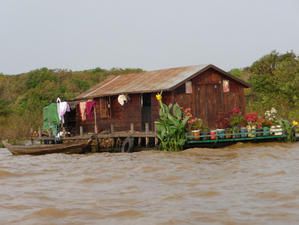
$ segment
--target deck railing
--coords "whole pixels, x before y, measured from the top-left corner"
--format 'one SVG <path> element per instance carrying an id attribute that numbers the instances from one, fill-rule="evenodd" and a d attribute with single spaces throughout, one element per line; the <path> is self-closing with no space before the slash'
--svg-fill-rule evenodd
<path id="1" fill-rule="evenodd" d="M 286 132 L 283 130 L 277 134 L 268 132 L 266 135 L 264 131 L 246 132 L 231 133 L 231 134 L 216 132 L 212 134 L 211 133 L 207 134 L 200 134 L 199 136 L 195 136 L 188 134 L 186 135 L 188 144 L 212 143 L 233 142 L 251 141 L 268 140 L 278 140 L 285 141 L 287 136 Z"/>

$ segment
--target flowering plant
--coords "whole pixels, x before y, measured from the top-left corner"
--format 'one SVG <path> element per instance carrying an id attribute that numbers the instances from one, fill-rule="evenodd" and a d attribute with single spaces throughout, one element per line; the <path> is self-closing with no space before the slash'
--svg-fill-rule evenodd
<path id="1" fill-rule="evenodd" d="M 257 112 L 254 112 L 246 114 L 245 118 L 248 124 L 253 124 L 257 122 L 258 118 L 258 114 Z"/>
<path id="2" fill-rule="evenodd" d="M 193 115 L 191 111 L 191 108 L 185 108 L 183 112 L 185 116 L 189 118 L 187 122 L 188 126 L 188 129 L 191 130 L 197 130 L 202 128 L 203 123 L 201 119 L 194 116 Z"/>
<path id="3" fill-rule="evenodd" d="M 277 110 L 273 107 L 272 106 L 271 110 L 268 110 L 264 113 L 265 119 L 275 122 L 273 121 L 276 121 L 277 117 Z"/>
<path id="4" fill-rule="evenodd" d="M 238 107 L 234 107 L 231 112 L 232 115 L 239 115 L 241 112 L 240 108 Z"/>
<path id="5" fill-rule="evenodd" d="M 161 93 L 157 93 L 156 96 L 155 96 L 157 101 L 160 102 L 162 101 L 162 97 Z"/>
<path id="6" fill-rule="evenodd" d="M 298 126 L 299 123 L 298 122 L 294 120 L 293 122 L 292 120 L 292 126 L 294 127 Z"/>
<path id="7" fill-rule="evenodd" d="M 227 117 L 223 118 L 219 118 L 216 122 L 217 126 L 217 128 L 228 128 L 230 125 L 230 119 Z"/>
<path id="8" fill-rule="evenodd" d="M 273 123 L 271 123 L 273 122 L 264 118 L 262 121 L 262 127 L 271 127 Z"/>
<path id="9" fill-rule="evenodd" d="M 235 108 L 234 107 L 230 113 L 229 124 L 231 127 L 242 126 L 245 122 L 244 118 L 241 112 L 240 108 L 236 107 Z"/>

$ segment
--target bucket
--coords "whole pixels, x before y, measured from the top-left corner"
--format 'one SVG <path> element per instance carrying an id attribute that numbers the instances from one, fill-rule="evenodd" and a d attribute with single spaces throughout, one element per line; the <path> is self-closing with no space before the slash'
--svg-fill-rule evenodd
<path id="1" fill-rule="evenodd" d="M 216 130 L 211 130 L 210 133 L 210 139 L 212 140 L 216 140 Z"/>
<path id="2" fill-rule="evenodd" d="M 200 138 L 200 130 L 192 130 L 192 135 L 194 139 L 195 140 L 199 140 Z"/>
<path id="3" fill-rule="evenodd" d="M 225 137 L 225 130 L 223 129 L 218 129 L 216 130 L 218 138 L 220 139 L 224 139 Z"/>

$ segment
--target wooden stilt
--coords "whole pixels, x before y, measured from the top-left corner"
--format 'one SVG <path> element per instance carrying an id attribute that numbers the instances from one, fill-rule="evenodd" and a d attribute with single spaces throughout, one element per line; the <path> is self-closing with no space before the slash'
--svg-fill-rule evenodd
<path id="1" fill-rule="evenodd" d="M 145 143 L 146 147 L 148 147 L 149 143 L 149 137 L 147 135 L 149 132 L 149 124 L 147 123 L 145 123 L 145 134 L 146 132 Z"/>
<path id="2" fill-rule="evenodd" d="M 80 136 L 83 136 L 83 126 L 80 126 Z"/>
<path id="3" fill-rule="evenodd" d="M 94 131 L 96 135 L 98 132 L 97 120 L 96 107 L 95 105 L 94 108 Z"/>
<path id="4" fill-rule="evenodd" d="M 112 147 L 111 145 L 112 149 L 115 147 L 115 138 L 112 138 Z"/>
<path id="5" fill-rule="evenodd" d="M 114 125 L 112 123 L 110 126 L 110 132 L 113 133 L 114 133 Z"/>
<path id="6" fill-rule="evenodd" d="M 40 139 L 42 136 L 42 132 L 40 126 L 38 129 L 38 135 Z"/>
<path id="7" fill-rule="evenodd" d="M 134 133 L 134 123 L 130 123 L 130 132 L 133 133 Z"/>
<path id="8" fill-rule="evenodd" d="M 154 125 L 155 139 L 154 137 L 155 141 L 153 142 L 155 142 L 155 146 L 157 146 L 159 141 L 157 137 L 157 126 L 155 122 Z"/>

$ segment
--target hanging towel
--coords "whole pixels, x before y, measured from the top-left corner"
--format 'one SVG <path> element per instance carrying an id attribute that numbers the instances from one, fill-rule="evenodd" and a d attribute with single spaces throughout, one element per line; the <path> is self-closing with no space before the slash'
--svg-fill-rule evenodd
<path id="1" fill-rule="evenodd" d="M 70 112 L 70 108 L 68 103 L 64 101 L 65 102 L 61 102 L 60 98 L 57 98 L 57 110 L 59 118 L 62 123 L 64 123 L 64 116 L 66 112 Z"/>
<path id="2" fill-rule="evenodd" d="M 80 102 L 79 106 L 80 110 L 80 114 L 81 118 L 82 121 L 86 121 L 86 102 Z"/>
<path id="3" fill-rule="evenodd" d="M 93 120 L 94 118 L 94 113 L 93 109 L 94 109 L 96 103 L 94 102 L 96 101 L 87 101 L 86 104 L 86 115 L 88 120 Z"/>
<path id="4" fill-rule="evenodd" d="M 60 123 L 59 117 L 57 111 L 57 104 L 55 103 L 51 103 L 51 104 L 43 108 L 43 129 L 47 131 L 47 130 L 51 130 L 53 135 L 55 136 L 57 133 L 57 128 Z"/>

